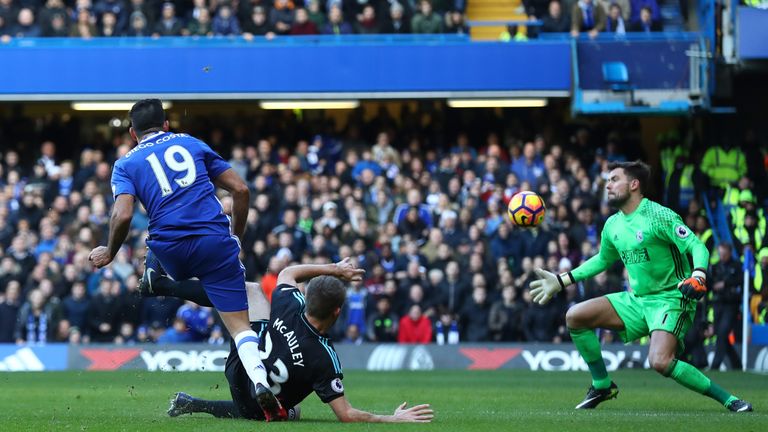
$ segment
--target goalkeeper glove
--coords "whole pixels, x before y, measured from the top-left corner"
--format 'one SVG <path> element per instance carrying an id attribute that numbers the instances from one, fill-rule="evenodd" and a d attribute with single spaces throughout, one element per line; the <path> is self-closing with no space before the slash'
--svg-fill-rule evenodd
<path id="1" fill-rule="evenodd" d="M 533 302 L 543 305 L 549 302 L 551 298 L 566 286 L 572 284 L 574 281 L 572 274 L 569 272 L 557 275 L 542 269 L 533 269 L 540 279 L 530 282 L 530 292 Z"/>
<path id="2" fill-rule="evenodd" d="M 690 277 L 682 281 L 678 284 L 678 288 L 685 298 L 696 301 L 702 298 L 707 293 L 706 280 L 706 273 L 701 269 L 695 269 Z"/>

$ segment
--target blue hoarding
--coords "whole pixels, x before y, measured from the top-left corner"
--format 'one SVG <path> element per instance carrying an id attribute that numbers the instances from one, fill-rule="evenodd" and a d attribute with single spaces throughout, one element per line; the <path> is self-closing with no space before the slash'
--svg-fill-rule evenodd
<path id="1" fill-rule="evenodd" d="M 294 37 L 288 42 L 218 38 L 194 39 L 190 38 L 54 39 L 18 39 L 0 47 L 0 96 L 10 100 L 19 95 L 36 95 L 43 100 L 46 95 L 190 94 L 213 95 L 307 93 L 372 93 L 415 92 L 483 92 L 556 91 L 567 94 L 571 84 L 570 48 L 568 41 L 541 41 L 528 43 L 472 42 L 463 37 L 420 38 L 366 37 L 330 38 L 316 37 Z"/>
<path id="2" fill-rule="evenodd" d="M 738 12 L 737 42 L 738 50 L 738 57 L 741 59 L 768 59 L 768 10 L 764 10 L 747 7 L 739 7 Z"/>

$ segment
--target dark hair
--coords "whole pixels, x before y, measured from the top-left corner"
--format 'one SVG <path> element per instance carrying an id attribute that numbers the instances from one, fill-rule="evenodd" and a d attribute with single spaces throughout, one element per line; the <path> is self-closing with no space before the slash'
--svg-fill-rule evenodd
<path id="1" fill-rule="evenodd" d="M 165 113 L 163 109 L 162 102 L 158 99 L 144 99 L 135 103 L 129 112 L 129 117 L 133 128 L 137 136 L 140 137 L 153 128 L 162 128 L 166 120 Z"/>
<path id="2" fill-rule="evenodd" d="M 342 307 L 346 298 L 346 291 L 344 283 L 337 278 L 330 276 L 323 275 L 311 279 L 307 285 L 305 298 L 306 302 L 306 310 L 307 314 L 319 320 L 325 320 L 331 317 L 336 309 Z"/>
<path id="3" fill-rule="evenodd" d="M 650 180 L 650 166 L 639 160 L 634 161 L 620 162 L 611 162 L 607 165 L 609 170 L 613 170 L 619 168 L 623 169 L 626 176 L 631 179 L 637 179 L 640 183 L 640 192 L 645 194 L 646 188 L 649 184 Z"/>

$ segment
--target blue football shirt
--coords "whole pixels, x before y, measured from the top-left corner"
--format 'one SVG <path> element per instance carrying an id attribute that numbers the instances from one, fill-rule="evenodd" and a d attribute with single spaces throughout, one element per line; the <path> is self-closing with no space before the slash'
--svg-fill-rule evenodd
<path id="1" fill-rule="evenodd" d="M 230 168 L 229 164 L 202 141 L 183 133 L 161 132 L 147 137 L 124 156 L 115 162 L 111 180 L 114 197 L 123 194 L 133 195 L 143 204 L 149 217 L 149 236 L 155 240 L 172 240 L 189 236 L 214 235 L 231 235 L 230 221 L 215 193 L 215 188 L 211 180 Z"/>

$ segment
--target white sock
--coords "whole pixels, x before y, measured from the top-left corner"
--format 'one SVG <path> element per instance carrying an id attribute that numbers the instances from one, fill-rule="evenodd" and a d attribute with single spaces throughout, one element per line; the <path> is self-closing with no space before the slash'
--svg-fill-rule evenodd
<path id="1" fill-rule="evenodd" d="M 268 388 L 270 387 L 267 381 L 267 372 L 260 358 L 260 353 L 258 345 L 259 341 L 258 335 L 253 330 L 247 330 L 237 334 L 234 339 L 240 359 L 250 379 L 256 384 L 260 383 Z"/>

